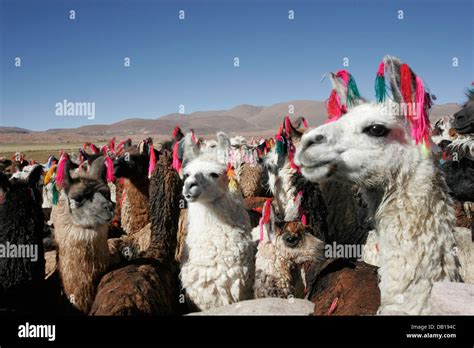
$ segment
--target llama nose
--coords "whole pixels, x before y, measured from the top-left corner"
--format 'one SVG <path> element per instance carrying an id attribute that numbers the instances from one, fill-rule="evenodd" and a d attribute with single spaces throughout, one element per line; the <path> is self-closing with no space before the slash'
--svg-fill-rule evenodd
<path id="1" fill-rule="evenodd" d="M 311 146 L 317 144 L 323 143 L 325 140 L 325 136 L 321 134 L 315 134 L 317 135 L 307 138 L 306 142 L 304 145 L 306 148 Z"/>

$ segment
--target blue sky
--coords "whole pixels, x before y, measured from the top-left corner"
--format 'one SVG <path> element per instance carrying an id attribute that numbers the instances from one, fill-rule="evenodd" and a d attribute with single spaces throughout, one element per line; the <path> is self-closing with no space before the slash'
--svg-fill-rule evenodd
<path id="1" fill-rule="evenodd" d="M 329 80 L 321 83 L 323 73 L 341 69 L 343 56 L 350 59 L 349 71 L 353 74 L 364 97 L 373 99 L 373 84 L 378 63 L 385 54 L 396 55 L 409 64 L 426 82 L 440 103 L 464 101 L 464 92 L 473 80 L 473 1 L 407 0 L 324 0 L 201 0 L 133 1 L 103 0 L 0 0 L 0 124 L 37 130 L 74 127 L 87 124 L 106 124 L 133 117 L 154 118 L 177 111 L 182 103 L 187 113 L 200 110 L 225 109 L 240 104 L 266 105 L 296 99 L 325 100 L 330 92 Z M 75 102 L 96 102 L 96 116 L 93 121 L 83 117 L 59 117 L 55 115 L 55 104 L 65 99 Z M 123 67 L 123 57 L 131 57 L 131 68 Z M 177 12 L 182 9 L 186 11 L 186 20 L 179 20 Z M 14 57 L 21 57 L 22 68 L 14 67 Z M 233 67 L 233 57 L 240 57 L 240 68 Z M 295 20 L 288 20 L 288 10 L 295 10 Z M 76 10 L 76 20 L 68 18 L 70 9 Z M 397 19 L 397 10 L 404 10 L 404 20 Z M 452 67 L 452 57 L 458 57 L 459 67 Z"/>

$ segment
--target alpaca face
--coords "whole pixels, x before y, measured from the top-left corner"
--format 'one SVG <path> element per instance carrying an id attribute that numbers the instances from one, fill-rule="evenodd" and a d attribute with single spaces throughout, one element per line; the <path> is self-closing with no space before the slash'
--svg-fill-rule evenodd
<path id="1" fill-rule="evenodd" d="M 148 168 L 148 156 L 144 154 L 141 154 L 135 149 L 130 152 L 126 151 L 114 160 L 114 176 L 118 178 L 122 177 L 131 179 L 138 178 L 146 177 Z"/>
<path id="2" fill-rule="evenodd" d="M 183 191 L 183 195 L 188 202 L 197 202 L 210 203 L 223 196 L 228 192 L 228 182 L 226 174 L 226 166 L 215 161 L 209 158 L 197 158 L 190 162 L 183 170 L 183 178 L 184 182 Z"/>
<path id="3" fill-rule="evenodd" d="M 412 142 L 402 119 L 391 115 L 387 115 L 381 105 L 371 104 L 363 104 L 355 107 L 337 121 L 321 126 L 303 135 L 301 142 L 297 149 L 295 163 L 301 167 L 302 173 L 306 178 L 312 181 L 322 181 L 333 178 L 352 181 L 362 186 L 373 187 L 382 184 L 387 177 L 394 176 L 400 167 L 399 159 L 403 158 L 406 164 L 410 165 L 412 150 Z"/>
<path id="4" fill-rule="evenodd" d="M 281 256 L 292 264 L 301 265 L 306 262 L 324 258 L 324 242 L 312 235 L 310 229 L 297 222 L 287 222 L 284 226 L 276 238 L 275 244 L 276 252 Z"/>
<path id="5" fill-rule="evenodd" d="M 114 213 L 114 204 L 110 199 L 110 188 L 102 181 L 85 178 L 80 178 L 72 183 L 67 192 L 69 207 L 73 221 L 78 225 L 89 228 L 94 228 L 108 223 L 112 220 Z"/>

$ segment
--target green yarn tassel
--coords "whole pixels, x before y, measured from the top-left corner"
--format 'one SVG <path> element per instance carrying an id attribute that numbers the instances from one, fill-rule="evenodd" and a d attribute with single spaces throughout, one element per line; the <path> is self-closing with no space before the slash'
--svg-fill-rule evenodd
<path id="1" fill-rule="evenodd" d="M 375 87 L 376 99 L 378 103 L 381 103 L 385 101 L 386 95 L 385 80 L 384 76 L 377 75 L 375 82 Z"/>
<path id="2" fill-rule="evenodd" d="M 55 183 L 53 183 L 52 188 L 52 201 L 53 205 L 57 205 L 59 197 L 59 193 L 56 187 Z"/>
<path id="3" fill-rule="evenodd" d="M 278 141 L 277 139 L 276 144 L 276 153 L 280 155 L 285 153 L 285 145 L 283 141 Z"/>
<path id="4" fill-rule="evenodd" d="M 347 88 L 347 101 L 348 105 L 353 105 L 355 100 L 360 99 L 360 94 L 356 83 L 355 80 L 351 74 L 350 76 Z"/>

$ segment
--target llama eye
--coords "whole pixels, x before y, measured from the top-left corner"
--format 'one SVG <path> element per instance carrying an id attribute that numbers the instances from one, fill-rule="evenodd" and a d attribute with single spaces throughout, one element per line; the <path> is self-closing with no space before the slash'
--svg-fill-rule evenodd
<path id="1" fill-rule="evenodd" d="M 183 177 L 184 182 L 189 176 L 189 174 L 185 174 Z"/>
<path id="2" fill-rule="evenodd" d="M 383 125 L 375 124 L 377 125 L 372 125 L 367 127 L 362 131 L 365 133 L 366 133 L 371 136 L 378 137 L 383 137 L 387 135 L 390 131 L 391 130 L 387 128 Z"/>
<path id="3" fill-rule="evenodd" d="M 283 238 L 284 242 L 285 243 L 287 247 L 293 248 L 297 246 L 300 240 L 300 236 L 288 235 Z"/>
<path id="4" fill-rule="evenodd" d="M 216 173 L 211 173 L 210 176 L 214 178 L 218 178 L 220 176 Z"/>

